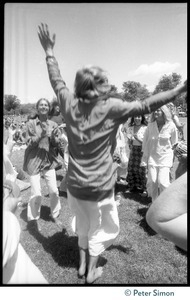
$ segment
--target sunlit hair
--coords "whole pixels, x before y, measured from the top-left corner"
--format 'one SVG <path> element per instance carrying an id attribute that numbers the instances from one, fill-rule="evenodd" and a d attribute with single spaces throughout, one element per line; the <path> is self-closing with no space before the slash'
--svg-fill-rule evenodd
<path id="1" fill-rule="evenodd" d="M 141 115 L 141 124 L 145 125 L 149 124 L 148 123 L 144 115 Z M 134 115 L 133 118 L 132 116 L 128 126 L 134 126 L 135 124 L 134 117 L 135 119 Z"/>
<path id="2" fill-rule="evenodd" d="M 168 122 L 172 120 L 172 116 L 170 110 L 167 106 L 168 105 L 162 105 L 164 106 L 160 107 L 160 109 L 163 113 L 165 121 L 166 122 Z M 156 112 L 152 112 L 150 116 L 150 122 L 154 122 L 155 121 L 155 117 L 154 113 Z"/>
<path id="3" fill-rule="evenodd" d="M 77 71 L 75 79 L 74 87 L 75 95 L 77 98 L 88 99 L 93 99 L 106 94 L 110 92 L 111 90 L 111 86 L 112 85 L 108 84 L 108 79 L 104 70 L 99 67 L 95 66 L 87 66 Z"/>
<path id="4" fill-rule="evenodd" d="M 44 100 L 46 101 L 49 107 L 49 112 L 51 107 L 49 100 L 48 102 L 48 100 L 44 98 L 41 98 L 37 101 L 36 106 L 36 110 L 38 111 L 38 108 L 41 101 Z M 31 119 L 36 119 L 38 116 L 39 118 L 39 116 L 38 112 L 32 112 L 27 118 L 27 122 L 28 121 Z"/>
<path id="5" fill-rule="evenodd" d="M 39 105 L 42 100 L 46 101 L 49 107 L 49 111 L 51 107 L 51 106 L 49 101 L 45 98 L 41 98 L 37 101 L 36 106 L 37 111 L 39 106 Z"/>

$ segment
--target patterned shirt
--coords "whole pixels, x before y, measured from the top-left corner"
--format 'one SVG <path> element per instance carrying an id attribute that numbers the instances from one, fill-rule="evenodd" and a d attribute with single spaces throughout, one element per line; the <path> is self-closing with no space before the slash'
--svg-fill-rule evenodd
<path id="1" fill-rule="evenodd" d="M 46 57 L 47 66 L 50 80 L 53 89 L 60 103 L 61 111 L 66 123 L 69 149 L 69 156 L 68 177 L 67 186 L 70 193 L 79 200 L 99 201 L 105 198 L 113 192 L 116 178 L 116 171 L 117 165 L 113 163 L 113 155 L 116 144 L 116 136 L 119 125 L 126 122 L 129 117 L 136 116 L 148 113 L 167 103 L 172 96 L 168 97 L 171 92 L 167 93 L 167 97 L 165 96 L 155 95 L 154 99 L 150 98 L 143 101 L 137 101 L 127 102 L 120 99 L 113 98 L 108 95 L 100 97 L 93 101 L 86 103 L 75 97 L 75 95 L 69 91 L 61 76 L 57 61 L 54 57 Z"/>
<path id="2" fill-rule="evenodd" d="M 45 122 L 41 122 L 38 117 L 36 119 L 32 119 L 28 121 L 27 125 L 26 138 L 27 147 L 25 151 L 23 167 L 23 170 L 29 174 L 29 175 L 33 175 L 37 174 L 41 171 L 50 169 L 54 169 L 60 163 L 55 150 L 57 145 L 57 142 L 53 140 L 53 135 L 53 130 L 59 126 L 55 122 L 48 120 Z M 46 128 L 46 132 L 50 131 L 52 135 L 50 138 L 46 135 L 47 136 L 42 137 L 42 128 L 44 125 Z"/>
<path id="3" fill-rule="evenodd" d="M 131 144 L 135 146 L 142 146 L 142 143 L 144 136 L 147 126 L 143 124 L 140 125 L 142 126 L 139 126 L 136 133 L 134 131 L 134 126 L 129 126 L 128 129 L 128 133 L 131 139 Z M 136 138 L 132 138 L 135 133 L 137 137 L 137 140 Z"/>

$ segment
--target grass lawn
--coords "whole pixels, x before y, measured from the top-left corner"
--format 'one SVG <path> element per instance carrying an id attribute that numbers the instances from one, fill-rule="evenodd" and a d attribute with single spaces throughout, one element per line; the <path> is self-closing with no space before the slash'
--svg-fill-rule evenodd
<path id="1" fill-rule="evenodd" d="M 155 285 L 187 285 L 187 256 L 185 252 L 176 247 L 173 243 L 168 241 L 157 234 L 148 226 L 145 220 L 145 215 L 150 202 L 149 198 L 144 198 L 137 194 L 124 193 L 124 196 L 118 209 L 120 224 L 120 233 L 113 245 L 102 254 L 100 260 L 100 265 L 104 266 L 103 275 L 93 284 L 102 285 L 146 285 L 150 284 Z M 44 179 L 41 179 L 43 198 L 40 223 L 42 230 L 39 234 L 34 229 L 27 226 L 26 209 L 27 202 L 30 196 L 30 188 L 21 193 L 24 206 L 18 209 L 16 214 L 21 226 L 21 243 L 32 260 L 41 271 L 50 284 L 77 285 L 84 285 L 85 279 L 79 279 L 77 275 L 78 263 L 78 258 L 77 236 L 72 232 L 71 225 L 71 216 L 66 197 L 60 196 L 62 208 L 60 218 L 62 225 L 61 229 L 53 222 L 49 216 L 50 212 L 48 194 L 47 188 L 44 183 Z M 24 150 L 13 152 L 11 161 L 18 167 L 22 167 Z M 61 169 L 57 173 L 57 182 L 59 186 L 63 175 Z"/>

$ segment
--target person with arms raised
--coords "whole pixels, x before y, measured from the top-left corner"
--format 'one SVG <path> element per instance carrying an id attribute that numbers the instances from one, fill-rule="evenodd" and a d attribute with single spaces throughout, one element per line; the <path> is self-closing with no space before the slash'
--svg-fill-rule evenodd
<path id="1" fill-rule="evenodd" d="M 170 91 L 155 95 L 143 101 L 136 101 L 129 103 L 117 98 L 112 89 L 104 70 L 97 66 L 87 66 L 77 71 L 74 86 L 74 94 L 70 92 L 61 76 L 57 61 L 55 58 L 53 50 L 55 43 L 55 33 L 51 38 L 47 24 L 40 24 L 38 34 L 42 46 L 45 52 L 48 71 L 50 81 L 59 102 L 62 113 L 66 122 L 68 138 L 69 158 L 67 182 L 67 188 L 68 202 L 71 208 L 73 215 L 76 216 L 76 232 L 78 236 L 79 253 L 80 258 L 78 276 L 84 276 L 87 270 L 86 282 L 89 284 L 93 282 L 102 275 L 102 268 L 97 267 L 99 255 L 113 243 L 119 232 L 119 222 L 116 202 L 114 199 L 114 191 L 117 165 L 113 163 L 113 155 L 116 144 L 116 137 L 119 125 L 126 122 L 129 117 L 145 114 L 149 113 L 166 103 L 172 100 L 172 98 L 187 90 L 185 84 Z M 89 254 L 88 267 L 87 264 L 87 255 Z"/>

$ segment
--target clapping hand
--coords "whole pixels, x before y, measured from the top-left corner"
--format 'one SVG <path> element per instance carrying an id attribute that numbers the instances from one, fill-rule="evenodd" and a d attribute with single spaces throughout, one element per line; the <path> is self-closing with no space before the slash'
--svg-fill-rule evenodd
<path id="1" fill-rule="evenodd" d="M 48 26 L 47 24 L 40 23 L 42 24 L 38 26 L 39 30 L 38 35 L 42 46 L 47 55 L 53 55 L 53 48 L 55 44 L 55 40 L 56 36 L 54 33 L 51 39 L 49 31 Z"/>

